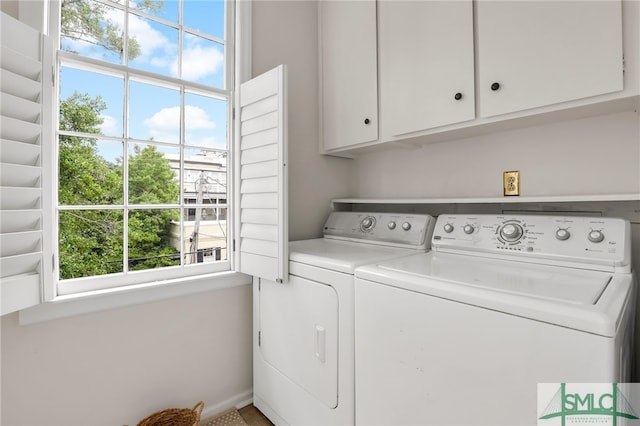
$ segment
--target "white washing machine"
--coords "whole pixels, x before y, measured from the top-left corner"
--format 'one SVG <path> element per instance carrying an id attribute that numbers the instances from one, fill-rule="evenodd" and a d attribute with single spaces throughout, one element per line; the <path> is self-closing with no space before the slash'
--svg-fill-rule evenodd
<path id="1" fill-rule="evenodd" d="M 434 231 L 431 252 L 356 269 L 355 319 L 356 383 L 356 425 L 537 425 L 537 383 L 629 382 L 635 312 L 635 286 L 630 264 L 630 224 L 624 220 L 608 218 L 491 215 L 440 215 Z"/>
<path id="2" fill-rule="evenodd" d="M 354 394 L 354 269 L 359 266 L 410 255 L 428 250 L 435 219 L 428 215 L 384 214 L 345 212 L 332 212 L 324 226 L 324 238 L 290 242 L 289 282 L 284 284 L 254 279 L 254 403 L 274 424 L 309 425 L 353 425 L 355 421 Z"/>

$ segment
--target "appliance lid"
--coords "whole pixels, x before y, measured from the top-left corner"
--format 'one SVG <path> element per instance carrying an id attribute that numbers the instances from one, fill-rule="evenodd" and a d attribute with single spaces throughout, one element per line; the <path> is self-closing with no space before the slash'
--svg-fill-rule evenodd
<path id="1" fill-rule="evenodd" d="M 623 312 L 630 307 L 633 278 L 631 273 L 611 273 L 574 268 L 533 264 L 464 255 L 430 252 L 357 268 L 355 272 L 356 281 L 377 283 L 416 293 L 449 300 L 469 305 L 469 309 L 482 308 L 608 337 L 616 335 Z"/>
<path id="2" fill-rule="evenodd" d="M 602 294 L 613 276 L 609 273 L 562 267 L 531 264 L 482 258 L 477 257 L 438 253 L 420 258 L 413 257 L 379 265 L 381 269 L 422 276 L 479 288 L 525 296 L 576 304 L 595 304 Z"/>
<path id="3" fill-rule="evenodd" d="M 289 243 L 289 260 L 352 275 L 356 268 L 363 265 L 372 264 L 417 253 L 415 249 L 401 248 L 321 238 L 308 240 L 294 241 Z"/>

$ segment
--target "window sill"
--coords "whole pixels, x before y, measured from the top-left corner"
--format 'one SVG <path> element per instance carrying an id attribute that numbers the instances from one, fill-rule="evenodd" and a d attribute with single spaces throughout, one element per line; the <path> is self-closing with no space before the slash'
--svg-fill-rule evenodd
<path id="1" fill-rule="evenodd" d="M 117 288 L 75 294 L 57 297 L 50 301 L 19 312 L 19 324 L 25 325 L 100 311 L 173 298 L 198 293 L 250 284 L 252 280 L 251 276 L 231 271 L 193 277 L 184 278 Z"/>

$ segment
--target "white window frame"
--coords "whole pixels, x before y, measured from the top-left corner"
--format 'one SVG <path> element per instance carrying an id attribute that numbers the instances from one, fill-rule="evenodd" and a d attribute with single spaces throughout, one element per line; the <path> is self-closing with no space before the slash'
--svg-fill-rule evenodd
<path id="1" fill-rule="evenodd" d="M 229 266 L 223 271 L 186 277 L 180 275 L 166 279 L 165 268 L 160 270 L 161 279 L 136 283 L 129 285 L 98 289 L 66 295 L 59 295 L 57 289 L 57 280 L 46 279 L 42 298 L 48 302 L 20 311 L 19 320 L 21 324 L 35 323 L 52 319 L 160 300 L 207 291 L 250 284 L 252 280 L 250 276 L 234 271 L 236 254 L 230 245 L 229 250 Z M 240 84 L 249 79 L 251 67 L 251 0 L 236 0 L 234 22 L 233 20 L 235 60 L 232 95 L 229 100 L 229 110 L 232 115 L 236 97 L 235 93 Z M 227 233 L 232 234 L 236 228 L 232 222 L 234 216 L 233 211 L 237 203 L 234 196 L 233 178 L 236 174 L 233 170 L 235 143 L 229 145 L 228 182 L 228 194 Z M 58 28 L 60 0 L 55 0 L 48 4 L 49 28 Z M 45 219 L 50 229 L 57 229 L 55 205 L 52 205 L 51 212 L 45 212 Z M 233 120 L 229 119 L 228 125 L 234 142 L 235 138 Z M 51 261 L 51 270 L 45 271 L 45 275 L 57 274 Z M 57 173 L 54 158 L 49 158 L 53 170 Z M 53 103 L 56 111 L 58 107 L 57 94 Z M 51 173 L 51 182 L 56 177 Z"/>

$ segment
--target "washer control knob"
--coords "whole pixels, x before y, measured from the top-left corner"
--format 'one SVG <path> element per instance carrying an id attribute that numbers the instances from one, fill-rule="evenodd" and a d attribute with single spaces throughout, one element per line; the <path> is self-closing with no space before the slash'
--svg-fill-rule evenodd
<path id="1" fill-rule="evenodd" d="M 411 228 L 411 224 L 408 222 L 404 222 L 402 225 L 402 229 L 406 231 L 409 231 Z"/>
<path id="2" fill-rule="evenodd" d="M 473 233 L 475 228 L 471 225 L 468 224 L 463 227 L 463 231 L 467 234 L 471 234 Z"/>
<path id="3" fill-rule="evenodd" d="M 390 221 L 387 226 L 388 226 L 389 229 L 392 230 L 396 228 L 396 222 L 394 221 Z"/>
<path id="4" fill-rule="evenodd" d="M 568 230 L 566 229 L 561 228 L 556 231 L 555 235 L 557 239 L 562 241 L 570 238 L 570 234 Z"/>
<path id="5" fill-rule="evenodd" d="M 370 232 L 375 226 L 376 222 L 374 218 L 369 216 L 370 217 L 365 217 L 361 222 L 361 230 L 365 232 Z"/>
<path id="6" fill-rule="evenodd" d="M 454 228 L 454 226 L 448 223 L 444 225 L 444 230 L 446 233 L 450 233 L 453 232 Z"/>
<path id="7" fill-rule="evenodd" d="M 592 230 L 588 235 L 589 242 L 590 241 L 596 243 L 602 242 L 604 239 L 604 235 L 601 231 L 597 230 Z"/>
<path id="8" fill-rule="evenodd" d="M 513 242 L 518 240 L 522 237 L 523 233 L 523 229 L 520 225 L 513 223 L 509 223 L 505 225 L 500 229 L 500 235 L 504 240 Z"/>

